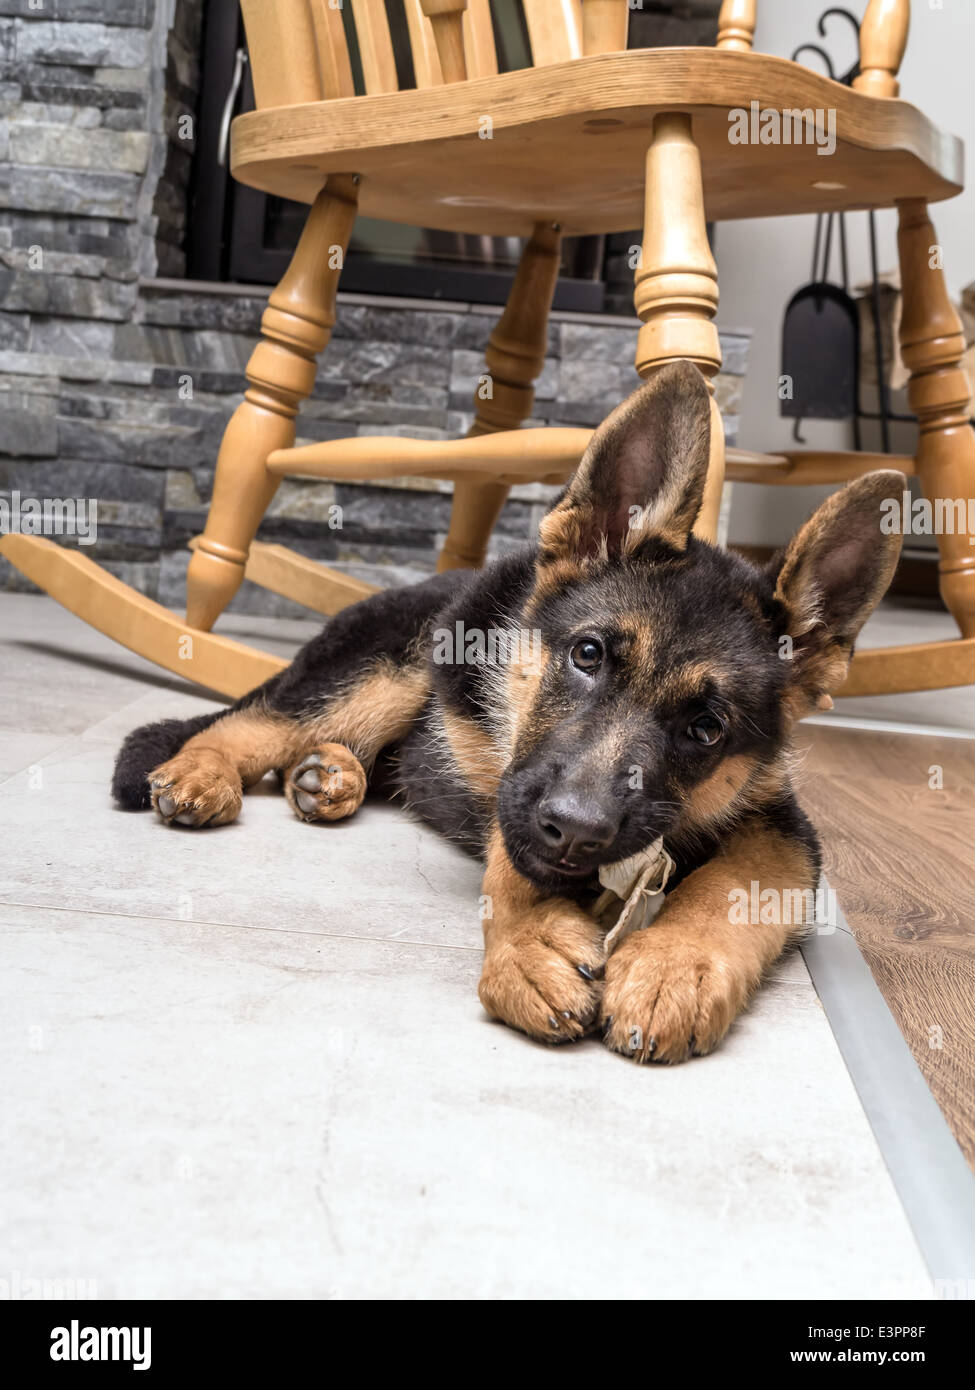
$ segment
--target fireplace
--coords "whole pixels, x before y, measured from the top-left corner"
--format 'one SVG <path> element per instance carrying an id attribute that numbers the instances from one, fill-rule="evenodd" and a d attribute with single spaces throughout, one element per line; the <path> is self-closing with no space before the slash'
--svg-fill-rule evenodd
<path id="1" fill-rule="evenodd" d="M 199 279 L 275 284 L 284 272 L 307 213 L 304 207 L 234 183 L 227 170 L 227 133 L 231 117 L 255 106 L 238 0 L 208 0 L 202 46 L 199 123 L 188 247 L 189 275 Z M 521 252 L 517 238 L 468 236 L 359 218 L 343 271 L 343 288 L 352 291 L 503 305 Z M 632 280 L 625 253 L 639 236 L 636 232 L 609 237 L 565 238 L 555 309 L 595 312 L 625 310 L 632 294 Z M 635 0 L 631 5 L 629 46 L 713 43 L 718 0 Z M 528 37 L 519 0 L 492 0 L 492 18 L 500 71 L 530 66 Z M 416 87 L 403 0 L 385 0 L 401 89 Z M 364 90 L 353 23 L 342 9 L 357 92 Z"/>

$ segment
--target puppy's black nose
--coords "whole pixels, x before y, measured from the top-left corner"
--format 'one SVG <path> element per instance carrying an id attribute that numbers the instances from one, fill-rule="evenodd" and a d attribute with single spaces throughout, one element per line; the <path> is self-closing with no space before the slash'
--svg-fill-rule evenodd
<path id="1" fill-rule="evenodd" d="M 543 843 L 563 859 L 584 858 L 595 854 L 611 845 L 619 828 L 619 817 L 607 808 L 571 792 L 563 792 L 546 797 L 539 803 L 536 812 L 536 822 Z"/>

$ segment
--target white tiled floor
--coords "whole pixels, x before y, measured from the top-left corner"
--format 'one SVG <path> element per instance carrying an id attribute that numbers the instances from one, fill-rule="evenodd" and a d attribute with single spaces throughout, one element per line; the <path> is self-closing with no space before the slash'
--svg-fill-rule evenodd
<path id="1" fill-rule="evenodd" d="M 877 1296 L 922 1289 L 925 1269 L 800 957 L 791 956 L 719 1053 L 677 1069 L 631 1067 L 591 1041 L 552 1052 L 485 1020 L 475 995 L 480 955 L 477 866 L 387 805 L 370 805 L 342 827 L 309 827 L 295 821 L 270 786 L 248 799 L 238 825 L 195 836 L 113 808 L 107 786 L 119 738 L 141 721 L 203 709 L 208 703 L 40 598 L 0 596 L 0 787 L 4 1179 L 0 1275 L 96 1280 L 101 1296 L 484 1297 Z M 286 654 L 310 627 L 236 617 L 223 630 Z"/>

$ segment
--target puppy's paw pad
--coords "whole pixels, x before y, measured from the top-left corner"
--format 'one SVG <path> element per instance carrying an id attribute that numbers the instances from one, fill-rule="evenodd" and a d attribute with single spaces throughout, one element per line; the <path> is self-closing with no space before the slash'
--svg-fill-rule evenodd
<path id="1" fill-rule="evenodd" d="M 344 746 L 336 744 L 322 744 L 311 750 L 286 770 L 284 781 L 285 794 L 296 815 L 306 821 L 336 821 L 352 815 L 361 804 L 366 792 L 366 774 L 359 760 Z"/>
<path id="2" fill-rule="evenodd" d="M 211 750 L 186 750 L 155 769 L 149 775 L 152 804 L 165 823 L 192 827 L 217 826 L 232 822 L 239 813 L 242 802 L 241 780 L 233 766 L 220 754 Z"/>

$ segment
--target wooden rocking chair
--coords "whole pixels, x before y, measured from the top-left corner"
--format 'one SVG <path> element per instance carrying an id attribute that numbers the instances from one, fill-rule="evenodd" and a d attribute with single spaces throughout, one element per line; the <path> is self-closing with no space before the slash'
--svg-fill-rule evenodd
<path id="1" fill-rule="evenodd" d="M 904 302 L 900 335 L 921 432 L 916 458 L 850 453 L 755 454 L 726 449 L 716 406 L 708 492 L 697 530 L 714 537 L 723 478 L 766 483 L 839 483 L 882 465 L 918 474 L 926 496 L 975 497 L 975 449 L 961 330 L 940 270 L 929 268 L 929 249 L 936 241 L 926 205 L 962 191 L 962 147 L 898 97 L 897 73 L 907 39 L 910 0 L 870 0 L 861 31 L 861 67 L 853 91 L 792 62 L 751 52 L 757 0 L 724 0 L 716 47 L 626 51 L 628 0 L 521 0 L 534 67 L 498 74 L 489 0 L 405 0 L 417 87 L 400 91 L 384 0 L 349 0 L 366 92 L 356 96 L 341 8 L 334 0 L 242 0 L 258 109 L 233 122 L 232 170 L 247 185 L 313 205 L 288 272 L 271 295 L 247 373 L 249 386 L 223 437 L 205 533 L 192 543 L 185 621 L 118 581 L 80 554 L 35 537 L 6 535 L 0 549 L 29 578 L 88 623 L 158 664 L 226 695 L 239 696 L 285 664 L 268 655 L 210 631 L 245 577 L 329 615 L 372 589 L 254 535 L 283 476 L 373 479 L 414 474 L 454 481 L 453 512 L 440 567 L 478 566 L 511 483 L 566 480 L 591 435 L 583 429 L 523 430 L 544 356 L 547 318 L 557 274 L 560 236 L 644 228 L 642 259 L 635 275 L 635 308 L 641 321 L 636 364 L 643 378 L 668 361 L 688 357 L 711 379 L 722 363 L 714 320 L 719 291 L 704 220 L 897 207 Z M 486 347 L 492 398 L 475 400 L 476 419 L 467 439 L 442 442 L 362 437 L 295 448 L 295 421 L 333 327 L 340 266 L 358 208 L 367 215 L 448 231 L 528 237 L 508 303 Z M 961 631 L 958 640 L 866 652 L 856 656 L 844 695 L 916 690 L 975 682 L 975 537 L 940 535 L 941 592 Z M 728 117 L 755 101 L 763 108 L 836 110 L 837 147 L 826 168 L 812 144 L 731 144 Z"/>

